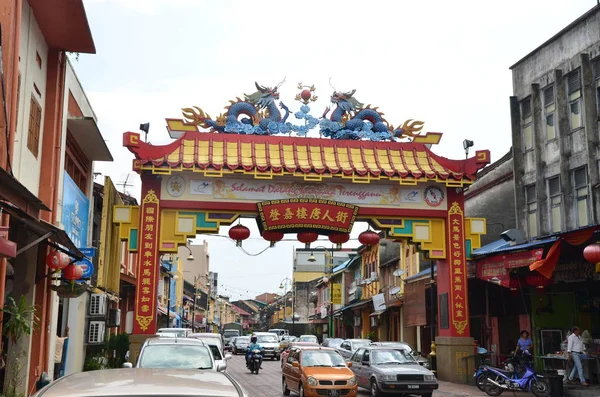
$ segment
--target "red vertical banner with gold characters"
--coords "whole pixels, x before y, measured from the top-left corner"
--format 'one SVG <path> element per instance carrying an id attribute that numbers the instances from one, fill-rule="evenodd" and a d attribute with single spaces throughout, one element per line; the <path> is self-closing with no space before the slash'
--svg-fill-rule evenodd
<path id="1" fill-rule="evenodd" d="M 449 306 L 448 310 L 450 314 L 450 335 L 470 337 L 469 316 L 468 289 L 466 265 L 466 244 L 464 232 L 464 214 L 462 200 L 450 201 L 451 205 L 448 211 L 447 222 L 448 220 L 447 232 L 449 233 L 448 257 L 447 263 L 449 267 L 448 278 L 449 286 Z"/>
<path id="2" fill-rule="evenodd" d="M 144 182 L 142 189 L 142 202 L 140 211 L 139 234 L 138 265 L 135 309 L 134 334 L 156 334 L 157 326 L 157 289 L 159 273 L 159 252 L 158 248 L 159 240 L 160 205 L 160 182 L 152 180 Z"/>

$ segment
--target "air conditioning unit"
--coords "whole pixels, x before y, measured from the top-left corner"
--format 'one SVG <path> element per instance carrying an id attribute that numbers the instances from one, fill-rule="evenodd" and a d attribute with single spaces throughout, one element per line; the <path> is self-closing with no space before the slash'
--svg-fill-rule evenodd
<path id="1" fill-rule="evenodd" d="M 372 281 L 376 281 L 378 277 L 378 276 L 377 272 L 371 272 L 370 279 Z"/>
<path id="2" fill-rule="evenodd" d="M 104 343 L 105 325 L 105 321 L 90 321 L 88 331 L 88 344 L 99 344 Z"/>
<path id="3" fill-rule="evenodd" d="M 89 316 L 106 316 L 106 310 L 107 306 L 106 301 L 106 296 L 103 294 L 97 294 L 93 293 L 95 294 L 91 294 L 89 306 Z"/>
<path id="4" fill-rule="evenodd" d="M 107 327 L 111 328 L 114 327 L 118 327 L 120 326 L 121 316 L 121 310 L 119 309 L 109 309 L 108 314 L 108 318 Z"/>

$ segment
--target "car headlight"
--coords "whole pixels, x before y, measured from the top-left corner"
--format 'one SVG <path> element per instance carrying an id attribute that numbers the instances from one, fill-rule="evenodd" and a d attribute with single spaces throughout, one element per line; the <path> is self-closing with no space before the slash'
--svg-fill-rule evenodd
<path id="1" fill-rule="evenodd" d="M 397 376 L 392 374 L 385 374 L 381 375 L 381 380 L 386 381 L 393 381 L 397 380 Z"/>
<path id="2" fill-rule="evenodd" d="M 356 377 L 354 376 L 349 379 L 348 378 L 347 384 L 350 386 L 354 386 L 356 383 Z"/>
<path id="3" fill-rule="evenodd" d="M 436 379 L 435 375 L 424 375 L 424 380 L 427 381 L 435 381 Z"/>
<path id="4" fill-rule="evenodd" d="M 307 383 L 311 386 L 316 386 L 317 384 L 317 380 L 313 377 L 311 376 L 307 378 Z"/>

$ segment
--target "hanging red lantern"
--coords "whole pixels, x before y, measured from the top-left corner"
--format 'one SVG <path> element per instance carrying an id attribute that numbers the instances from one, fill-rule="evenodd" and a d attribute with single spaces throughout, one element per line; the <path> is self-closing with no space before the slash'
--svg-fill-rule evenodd
<path id="1" fill-rule="evenodd" d="M 68 266 L 71 262 L 70 257 L 66 254 L 62 252 L 58 251 L 52 251 L 46 258 L 46 263 L 48 267 L 55 270 L 59 270 L 63 269 Z"/>
<path id="2" fill-rule="evenodd" d="M 511 275 L 510 278 L 509 283 L 510 295 L 516 298 L 519 294 L 519 290 L 521 287 L 521 281 L 518 275 Z"/>
<path id="3" fill-rule="evenodd" d="M 276 244 L 275 243 L 282 240 L 284 236 L 284 233 L 276 231 L 265 231 L 262 233 L 262 237 L 266 240 L 270 242 L 270 246 L 272 247 Z"/>
<path id="4" fill-rule="evenodd" d="M 65 279 L 72 280 L 76 280 L 80 279 L 83 275 L 83 268 L 80 266 L 75 264 L 71 264 L 69 265 L 63 269 L 63 276 Z"/>
<path id="5" fill-rule="evenodd" d="M 545 288 L 553 283 L 553 280 L 547 278 L 539 273 L 535 271 L 528 274 L 525 279 L 526 283 L 536 288 L 536 293 L 542 294 L 545 292 Z"/>
<path id="6" fill-rule="evenodd" d="M 378 244 L 380 239 L 379 234 L 373 231 L 369 230 L 368 230 L 361 233 L 358 238 L 360 243 L 367 246 L 377 245 Z"/>
<path id="7" fill-rule="evenodd" d="M 310 244 L 318 239 L 318 233 L 312 232 L 301 232 L 297 234 L 297 238 L 299 242 L 305 243 L 305 248 L 308 249 L 310 248 Z"/>
<path id="8" fill-rule="evenodd" d="M 236 241 L 236 246 L 240 246 L 242 245 L 242 241 L 246 239 L 250 236 L 250 231 L 246 226 L 239 224 L 229 229 L 229 237 L 232 239 Z"/>
<path id="9" fill-rule="evenodd" d="M 337 245 L 335 246 L 339 249 L 341 248 L 343 244 L 349 241 L 350 237 L 349 233 L 336 233 L 329 235 L 329 240 L 333 243 Z"/>
<path id="10" fill-rule="evenodd" d="M 584 248 L 583 254 L 586 260 L 596 265 L 596 272 L 600 272 L 600 243 L 596 243 L 588 245 L 585 249 Z"/>

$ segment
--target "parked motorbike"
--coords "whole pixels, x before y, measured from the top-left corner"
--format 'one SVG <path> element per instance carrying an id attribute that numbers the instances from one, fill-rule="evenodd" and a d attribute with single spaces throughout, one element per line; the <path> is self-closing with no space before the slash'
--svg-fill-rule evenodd
<path id="1" fill-rule="evenodd" d="M 504 370 L 488 366 L 484 366 L 483 370 L 487 373 L 484 382 L 484 391 L 490 396 L 497 397 L 505 391 L 522 391 L 531 392 L 537 397 L 548 397 L 550 394 L 550 388 L 548 380 L 544 377 L 536 374 L 532 366 L 531 355 L 526 351 L 522 357 L 512 356 L 508 363 L 509 370 Z"/>
<path id="2" fill-rule="evenodd" d="M 250 357 L 247 366 L 250 370 L 252 374 L 253 373 L 258 374 L 260 367 L 261 360 L 262 356 L 262 352 L 259 350 L 252 350 L 250 353 Z"/>
<path id="3" fill-rule="evenodd" d="M 488 375 L 485 363 L 485 359 L 489 356 L 489 352 L 485 349 L 480 347 L 478 350 L 479 362 L 479 366 L 475 372 L 474 375 L 476 385 L 481 391 L 485 391 L 485 381 Z M 512 352 L 510 357 L 502 363 L 503 370 L 507 372 L 513 373 L 513 378 L 517 378 L 518 374 L 516 373 L 515 368 L 512 356 Z"/>

